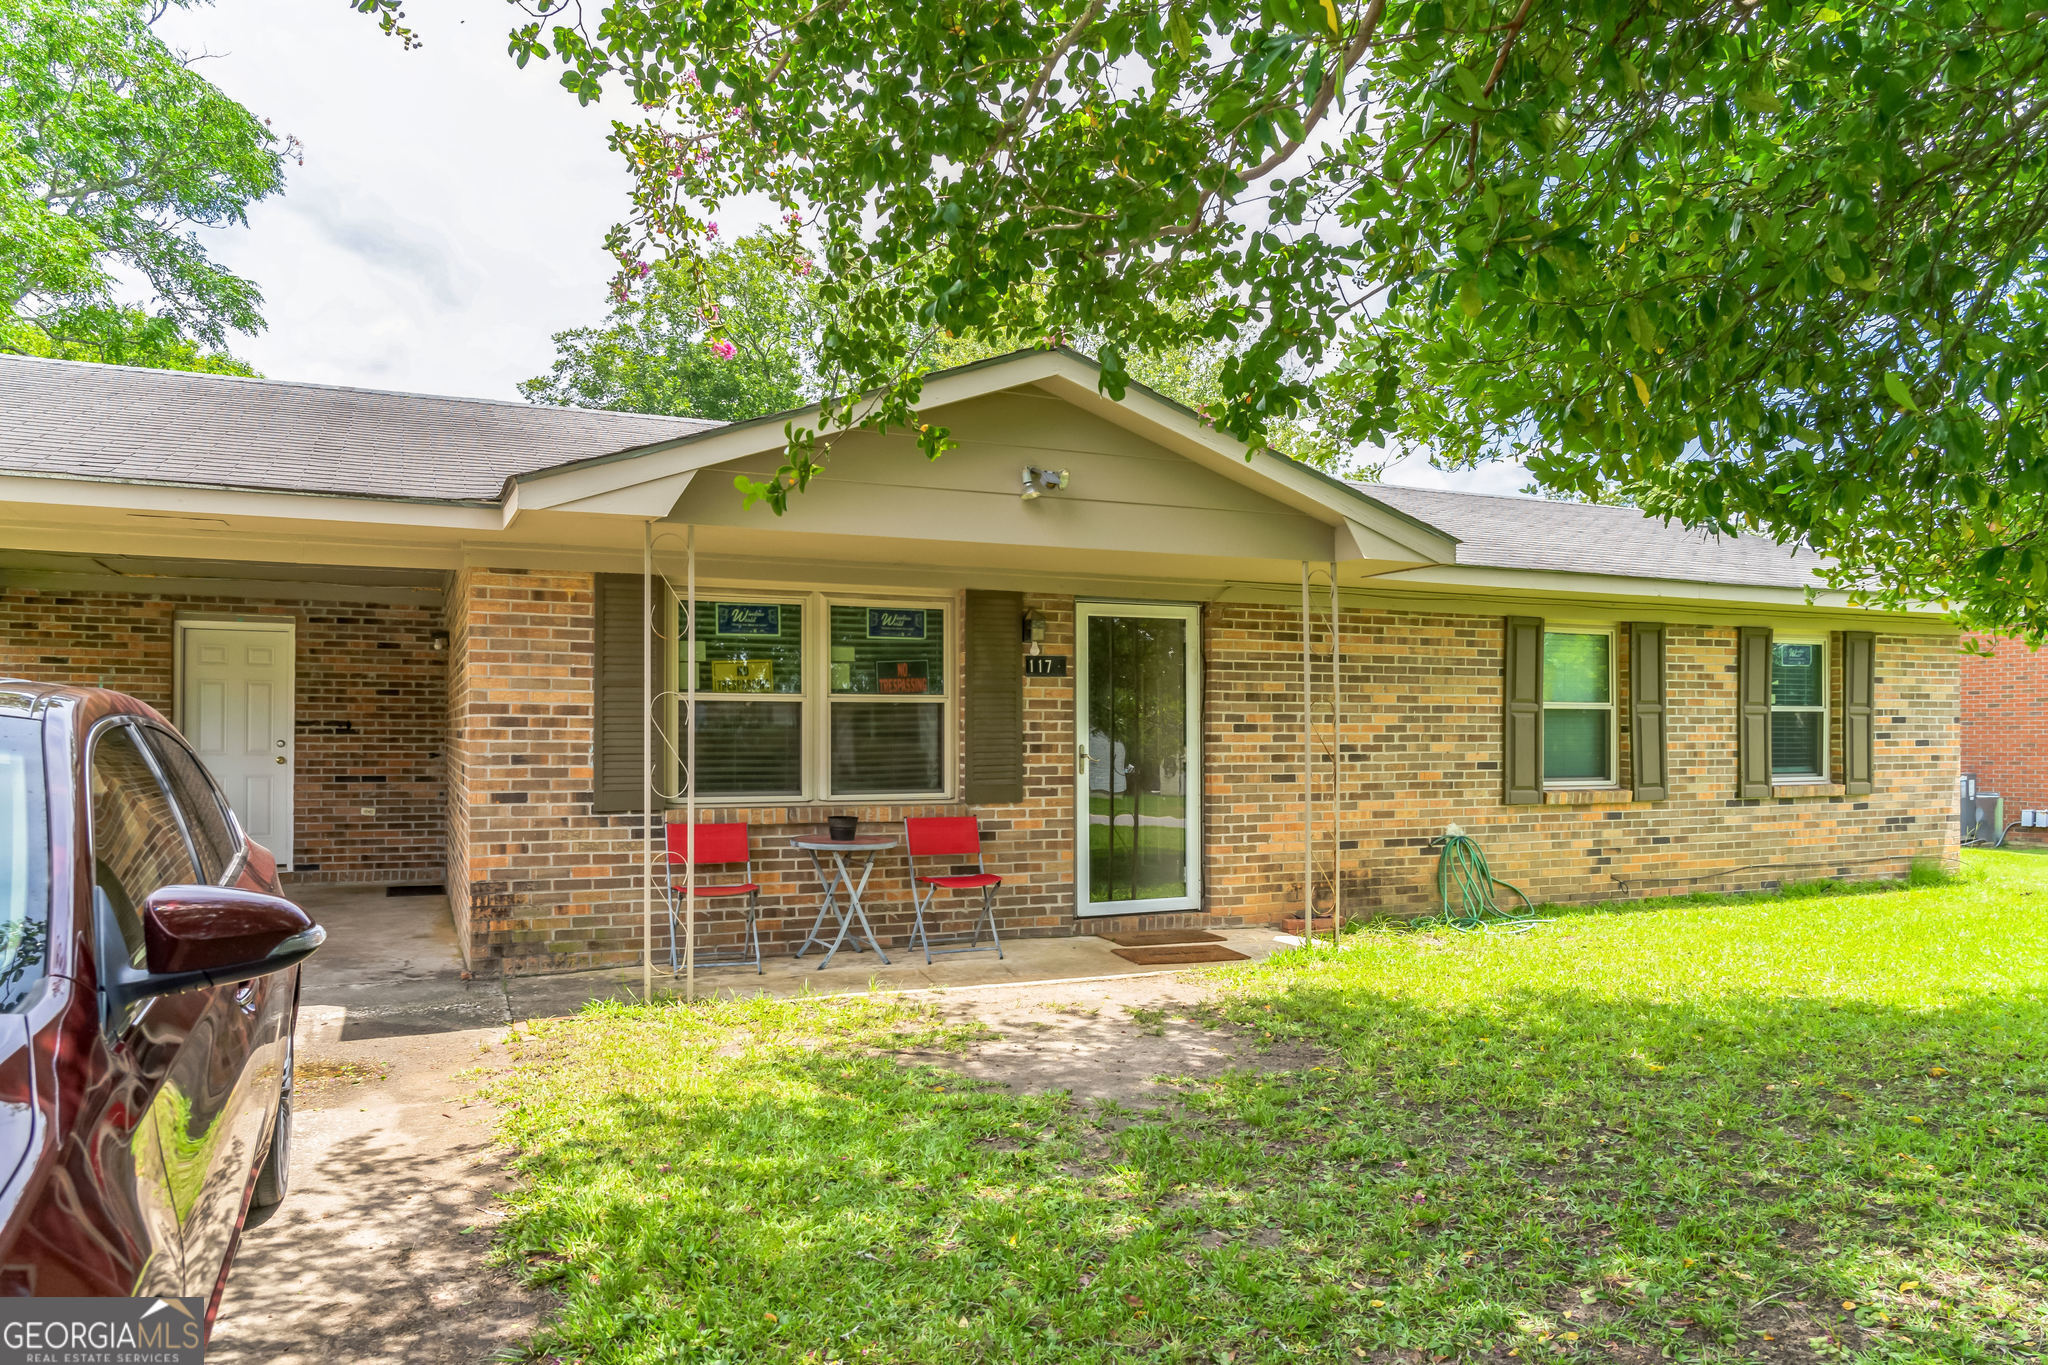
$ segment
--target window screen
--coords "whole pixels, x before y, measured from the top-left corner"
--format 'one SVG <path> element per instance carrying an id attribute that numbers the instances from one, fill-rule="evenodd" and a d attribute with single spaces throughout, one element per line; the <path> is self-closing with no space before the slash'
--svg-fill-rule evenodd
<path id="1" fill-rule="evenodd" d="M 1772 772 L 1774 776 L 1815 777 L 1826 774 L 1826 687 L 1825 646 L 1819 643 L 1779 642 L 1772 644 L 1771 697 Z"/>
<path id="2" fill-rule="evenodd" d="M 804 609 L 800 603 L 729 599 L 700 601 L 697 605 L 697 776 L 699 797 L 797 797 L 803 794 Z"/>
<path id="3" fill-rule="evenodd" d="M 1613 779 L 1612 737 L 1613 733 L 1612 636 L 1604 632 L 1547 631 L 1544 636 L 1543 717 L 1544 780 L 1548 783 L 1600 783 Z"/>
<path id="4" fill-rule="evenodd" d="M 839 695 L 919 697 L 944 695 L 946 679 L 944 612 L 940 608 L 834 605 L 830 608 L 831 690 Z"/>
<path id="5" fill-rule="evenodd" d="M 837 796 L 935 792 L 944 789 L 946 744 L 944 698 L 947 682 L 945 612 L 939 607 L 834 603 L 829 610 L 831 718 L 830 723 L 831 794 Z"/>

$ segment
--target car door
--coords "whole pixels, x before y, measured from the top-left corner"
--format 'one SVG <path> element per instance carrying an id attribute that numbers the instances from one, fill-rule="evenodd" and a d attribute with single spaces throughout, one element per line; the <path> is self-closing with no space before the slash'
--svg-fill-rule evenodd
<path id="1" fill-rule="evenodd" d="M 256 1158 L 240 1108 L 250 1100 L 247 1065 L 256 1048 L 261 994 L 226 985 L 138 1001 L 107 1023 L 114 1054 L 131 1067 L 142 1092 L 142 1126 L 157 1148 L 181 1235 L 183 1293 L 210 1298 L 231 1248 Z M 150 893 L 164 886 L 206 883 L 205 855 L 196 853 L 139 721 L 104 728 L 95 735 L 91 760 L 92 837 L 97 896 L 115 931 L 101 936 L 101 948 L 144 966 L 145 952 L 140 906 Z"/>
<path id="2" fill-rule="evenodd" d="M 258 1164 L 265 1153 L 280 1084 L 291 1001 L 289 976 L 266 976 L 198 993 L 209 997 L 209 1005 L 172 1069 L 172 1084 L 182 1096 L 203 1097 L 215 1119 L 209 1134 L 205 1173 L 184 1223 L 187 1294 L 210 1297 L 226 1269 Z M 176 736 L 156 726 L 137 727 L 146 738 L 197 856 L 201 880 L 218 885 L 233 884 L 242 870 L 243 840 L 228 817 L 226 804 L 203 764 Z"/>
<path id="3" fill-rule="evenodd" d="M 204 1003 L 194 998 L 173 996 L 143 1003 L 115 1018 L 96 1008 L 66 1011 L 62 1052 L 78 1057 L 83 1099 L 68 1143 L 62 1178 L 69 1190 L 44 1201 L 59 1217 L 73 1222 L 71 1259 L 106 1266 L 69 1293 L 184 1294 L 183 1238 L 177 1186 L 164 1159 L 172 1113 L 187 1109 L 166 1092 L 171 1070 Z M 94 900 L 94 979 L 104 972 L 104 959 L 116 954 L 143 962 L 142 902 L 154 889 L 192 882 L 197 870 L 176 814 L 130 722 L 114 721 L 95 726 L 85 754 L 89 852 Z M 50 1285 L 39 1292 L 67 1292 Z"/>

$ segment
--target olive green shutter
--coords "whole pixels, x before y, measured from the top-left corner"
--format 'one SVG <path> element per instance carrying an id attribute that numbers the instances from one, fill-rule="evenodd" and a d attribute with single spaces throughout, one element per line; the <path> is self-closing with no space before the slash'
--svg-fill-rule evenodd
<path id="1" fill-rule="evenodd" d="M 1543 722 L 1543 623 L 1541 619 L 1509 617 L 1505 619 L 1503 780 L 1505 804 L 1541 804 L 1542 798 Z"/>
<path id="2" fill-rule="evenodd" d="M 967 591 L 964 614 L 965 660 L 963 702 L 965 709 L 963 800 L 976 804 L 1016 803 L 1024 798 L 1024 738 L 1022 641 L 1023 599 L 1019 592 Z"/>
<path id="3" fill-rule="evenodd" d="M 1661 623 L 1633 623 L 1630 627 L 1630 696 L 1629 703 L 1633 797 L 1640 801 L 1662 801 L 1668 799 L 1665 629 Z"/>
<path id="4" fill-rule="evenodd" d="M 1738 795 L 1740 799 L 1766 799 L 1772 795 L 1771 715 L 1770 700 L 1772 633 L 1767 627 L 1739 627 L 1738 632 L 1737 688 L 1738 700 Z"/>
<path id="5" fill-rule="evenodd" d="M 595 627 L 596 642 L 593 761 L 594 777 L 594 809 L 603 814 L 643 809 L 643 764 L 643 579 L 638 574 L 600 574 L 596 576 Z M 657 640 L 657 670 L 664 665 Z M 661 742 L 657 738 L 656 753 L 661 754 Z"/>
<path id="6" fill-rule="evenodd" d="M 1874 753 L 1874 634 L 1866 632 L 1845 632 L 1842 637 L 1843 677 L 1843 775 L 1845 791 L 1847 795 L 1868 795 L 1873 791 Z"/>

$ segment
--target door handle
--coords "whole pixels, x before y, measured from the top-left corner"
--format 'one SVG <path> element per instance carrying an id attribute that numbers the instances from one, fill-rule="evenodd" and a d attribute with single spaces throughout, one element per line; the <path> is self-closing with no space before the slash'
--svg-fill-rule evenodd
<path id="1" fill-rule="evenodd" d="M 287 762 L 287 757 L 283 755 L 277 755 L 274 762 L 278 765 L 285 765 Z"/>

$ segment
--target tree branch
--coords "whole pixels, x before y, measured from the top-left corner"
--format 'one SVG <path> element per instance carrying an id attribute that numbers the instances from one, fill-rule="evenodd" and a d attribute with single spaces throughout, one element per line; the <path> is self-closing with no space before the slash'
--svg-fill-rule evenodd
<path id="1" fill-rule="evenodd" d="M 1342 80 L 1363 56 L 1371 45 L 1385 7 L 1384 0 L 1371 0 L 1360 22 L 1359 31 L 1344 51 L 1337 66 L 1329 72 L 1304 118 L 1302 134 L 1284 145 L 1263 161 L 1243 174 L 1242 178 L 1248 183 L 1279 168 L 1297 152 L 1324 117 Z M 1530 0 L 1524 0 L 1525 9 Z"/>

